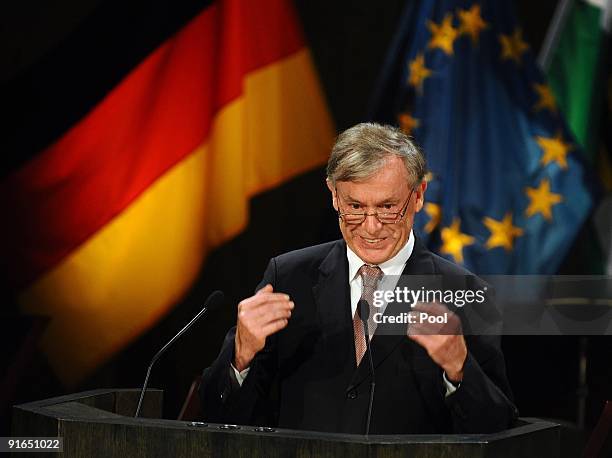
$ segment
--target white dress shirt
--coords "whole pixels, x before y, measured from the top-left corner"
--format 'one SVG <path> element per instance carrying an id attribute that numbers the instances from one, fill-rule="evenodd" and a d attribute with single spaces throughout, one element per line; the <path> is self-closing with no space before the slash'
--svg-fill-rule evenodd
<path id="1" fill-rule="evenodd" d="M 377 266 L 382 270 L 384 276 L 378 289 L 381 290 L 394 290 L 398 280 L 404 269 L 405 265 L 412 253 L 414 247 L 415 239 L 412 231 L 411 231 L 407 242 L 394 257 Z M 362 260 L 347 246 L 347 256 L 349 268 L 349 272 L 348 279 L 350 287 L 351 305 L 351 317 L 355 316 L 355 312 L 362 293 L 362 279 L 358 272 L 361 267 L 366 263 Z M 384 312 L 386 304 L 381 307 L 381 312 Z"/>

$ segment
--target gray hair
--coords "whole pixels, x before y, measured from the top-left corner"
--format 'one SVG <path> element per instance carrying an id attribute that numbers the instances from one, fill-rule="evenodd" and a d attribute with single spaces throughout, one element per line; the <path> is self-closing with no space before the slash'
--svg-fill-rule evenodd
<path id="1" fill-rule="evenodd" d="M 341 133 L 337 138 L 332 150 L 327 166 L 327 177 L 335 187 L 336 181 L 361 181 L 370 177 L 383 167 L 389 156 L 396 156 L 402 159 L 413 187 L 424 179 L 426 172 L 426 160 L 421 150 L 411 138 L 399 129 L 392 126 L 368 122 L 355 125 Z"/>

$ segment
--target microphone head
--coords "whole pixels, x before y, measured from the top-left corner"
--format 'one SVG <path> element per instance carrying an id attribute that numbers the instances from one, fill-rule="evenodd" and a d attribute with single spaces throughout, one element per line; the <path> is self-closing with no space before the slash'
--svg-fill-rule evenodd
<path id="1" fill-rule="evenodd" d="M 363 321 L 367 321 L 369 318 L 370 308 L 368 302 L 364 299 L 360 299 L 357 305 L 357 310 L 359 318 Z"/>
<path id="2" fill-rule="evenodd" d="M 214 311 L 222 305 L 224 301 L 225 297 L 223 292 L 219 290 L 216 290 L 208 296 L 203 307 L 207 309 L 210 312 Z"/>

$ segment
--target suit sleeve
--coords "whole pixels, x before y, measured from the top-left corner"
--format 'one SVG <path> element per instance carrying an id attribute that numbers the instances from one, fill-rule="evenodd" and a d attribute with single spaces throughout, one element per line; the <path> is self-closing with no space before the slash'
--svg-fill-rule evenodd
<path id="1" fill-rule="evenodd" d="M 458 277 L 450 274 L 445 281 L 462 282 L 462 286 L 454 285 L 454 288 L 486 291 L 486 300 L 481 304 L 475 303 L 460 310 L 463 328 L 466 332 L 465 339 L 468 352 L 464 366 L 463 380 L 456 391 L 445 398 L 445 402 L 450 411 L 453 433 L 490 433 L 500 431 L 511 427 L 518 416 L 518 411 L 514 404 L 512 394 L 506 374 L 504 357 L 500 347 L 502 325 L 501 314 L 496 306 L 494 289 L 481 279 L 473 275 Z"/>
<path id="2" fill-rule="evenodd" d="M 518 411 L 512 400 L 512 395 L 506 375 L 504 358 L 499 348 L 499 336 L 473 336 L 466 339 L 469 348 L 474 348 L 478 350 L 478 359 L 470 349 L 465 362 L 463 379 L 458 389 L 453 393 L 446 397 L 445 401 L 451 413 L 452 421 L 452 428 L 454 433 L 491 433 L 510 428 L 518 416 Z"/>
<path id="3" fill-rule="evenodd" d="M 231 364 L 234 359 L 234 343 L 236 326 L 227 333 L 218 357 L 209 368 L 204 371 L 200 388 L 200 395 L 203 420 L 209 422 L 264 426 L 262 425 L 275 426 L 278 404 L 273 388 L 277 372 L 276 339 L 274 335 L 268 337 L 264 349 L 257 354 L 251 363 L 249 372 L 241 387 L 231 375 Z M 261 282 L 256 289 L 257 291 L 270 282 L 275 287 L 276 271 L 276 264 L 273 258 L 268 265 Z"/>

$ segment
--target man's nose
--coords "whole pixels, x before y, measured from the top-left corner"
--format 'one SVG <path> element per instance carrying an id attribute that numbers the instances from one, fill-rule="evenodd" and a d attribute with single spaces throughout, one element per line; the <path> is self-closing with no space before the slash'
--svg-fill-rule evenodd
<path id="1" fill-rule="evenodd" d="M 381 224 L 375 214 L 367 214 L 363 223 L 364 227 L 369 234 L 374 234 L 380 230 L 382 226 L 382 222 Z"/>

